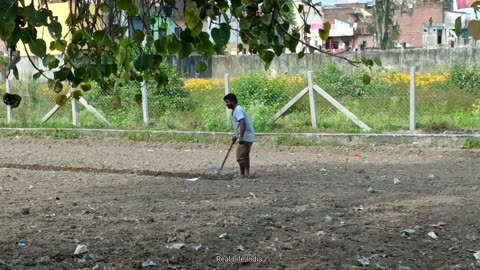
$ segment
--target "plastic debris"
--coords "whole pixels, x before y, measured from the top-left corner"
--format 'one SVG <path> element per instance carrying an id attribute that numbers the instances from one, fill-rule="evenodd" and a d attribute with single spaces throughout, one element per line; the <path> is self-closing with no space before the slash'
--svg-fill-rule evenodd
<path id="1" fill-rule="evenodd" d="M 25 247 L 27 244 L 28 243 L 24 241 L 20 241 L 16 243 L 19 247 Z"/>
<path id="2" fill-rule="evenodd" d="M 254 198 L 256 198 L 256 196 L 253 192 L 249 192 L 250 195 Z"/>
<path id="3" fill-rule="evenodd" d="M 473 255 L 475 258 L 477 262 L 477 264 L 480 264 L 480 251 L 476 251 L 478 252 L 473 253 Z"/>
<path id="4" fill-rule="evenodd" d="M 435 175 L 433 174 L 429 174 L 428 178 L 433 179 L 431 178 L 435 178 Z"/>
<path id="5" fill-rule="evenodd" d="M 201 177 L 197 177 L 193 178 L 185 179 L 188 181 L 193 181 L 191 182 L 199 180 L 200 178 Z"/>
<path id="6" fill-rule="evenodd" d="M 227 233 L 223 233 L 219 235 L 219 239 L 225 239 L 229 236 L 228 235 Z"/>
<path id="7" fill-rule="evenodd" d="M 373 187 L 369 187 L 367 190 L 368 193 L 375 193 L 375 189 L 374 191 Z"/>
<path id="8" fill-rule="evenodd" d="M 202 244 L 198 244 L 198 245 L 193 246 L 193 248 L 196 252 L 197 251 L 201 249 L 203 245 Z"/>
<path id="9" fill-rule="evenodd" d="M 238 245 L 236 248 L 236 250 L 241 251 L 245 250 L 245 249 L 242 245 Z"/>
<path id="10" fill-rule="evenodd" d="M 361 158 L 363 157 L 359 154 L 357 153 L 353 156 L 356 158 Z"/>
<path id="11" fill-rule="evenodd" d="M 325 172 L 327 170 L 325 168 L 321 168 L 320 171 L 321 172 Z"/>
<path id="12" fill-rule="evenodd" d="M 358 262 L 363 266 L 366 267 L 364 266 L 369 266 L 370 264 L 370 258 L 368 257 L 363 257 L 365 256 L 358 258 L 357 261 Z"/>
<path id="13" fill-rule="evenodd" d="M 83 254 L 88 252 L 88 247 L 85 245 L 78 244 L 76 247 L 75 252 L 74 250 L 74 255 L 78 255 Z"/>
<path id="14" fill-rule="evenodd" d="M 359 205 L 361 206 L 355 207 L 353 209 L 355 212 L 358 211 L 364 210 L 364 206 L 363 205 Z"/>
<path id="15" fill-rule="evenodd" d="M 399 184 L 400 183 L 400 179 L 399 178 L 395 176 L 394 179 L 394 184 Z"/>
<path id="16" fill-rule="evenodd" d="M 142 263 L 142 267 L 156 266 L 156 263 L 151 260 L 147 260 L 143 262 Z"/>
<path id="17" fill-rule="evenodd" d="M 414 229 L 406 229 L 401 231 L 401 236 L 404 237 L 408 237 L 414 234 L 417 231 Z"/>
<path id="18" fill-rule="evenodd" d="M 166 247 L 166 248 L 171 249 L 180 249 L 186 245 L 183 243 L 170 243 L 172 244 L 168 244 Z"/>
<path id="19" fill-rule="evenodd" d="M 434 231 L 430 231 L 428 234 L 428 236 L 435 240 L 438 240 L 438 234 Z"/>

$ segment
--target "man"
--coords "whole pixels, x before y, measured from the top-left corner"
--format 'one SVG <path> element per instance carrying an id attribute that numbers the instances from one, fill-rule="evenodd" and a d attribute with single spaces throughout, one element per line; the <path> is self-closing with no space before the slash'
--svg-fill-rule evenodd
<path id="1" fill-rule="evenodd" d="M 236 96 L 231 93 L 225 96 L 224 100 L 227 107 L 232 110 L 232 115 L 234 123 L 235 136 L 232 139 L 232 145 L 238 141 L 239 145 L 237 148 L 236 158 L 240 168 L 240 177 L 245 178 L 250 178 L 250 152 L 252 145 L 255 140 L 255 133 L 252 121 L 250 117 L 247 113 L 242 106 L 238 105 L 238 101 Z"/>

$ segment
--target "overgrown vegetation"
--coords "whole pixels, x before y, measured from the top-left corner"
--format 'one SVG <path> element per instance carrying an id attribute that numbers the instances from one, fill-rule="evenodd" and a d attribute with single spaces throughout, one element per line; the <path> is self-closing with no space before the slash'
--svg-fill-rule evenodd
<path id="1" fill-rule="evenodd" d="M 183 79 L 171 71 L 168 86 L 157 88 L 156 84 L 148 84 L 149 113 L 151 123 L 147 128 L 143 124 L 140 83 L 120 84 L 110 92 L 105 92 L 95 85 L 85 98 L 111 122 L 113 128 L 134 129 L 220 131 L 232 131 L 232 124 L 226 121 L 226 109 L 223 101 L 224 91 L 224 83 L 222 79 Z M 257 132 L 362 132 L 357 126 L 322 97 L 317 94 L 317 106 L 319 122 L 319 128 L 314 130 L 311 125 L 308 95 L 304 97 L 283 116 L 275 122 L 271 121 L 272 116 L 292 98 L 308 85 L 305 75 L 282 75 L 274 77 L 261 73 L 249 73 L 244 76 L 233 78 L 231 83 L 232 91 L 239 97 L 239 101 L 247 110 L 253 119 Z M 335 98 L 376 132 L 407 130 L 409 125 L 409 74 L 390 71 L 379 70 L 373 71 L 371 84 L 365 85 L 362 81 L 362 72 L 343 69 L 333 64 L 329 64 L 314 72 L 314 82 Z M 417 120 L 419 128 L 431 132 L 440 132 L 459 129 L 480 129 L 480 93 L 478 85 L 478 71 L 469 66 L 455 65 L 449 72 L 438 74 L 417 73 Z M 47 123 L 42 123 L 41 119 L 54 105 L 54 97 L 48 90 L 48 86 L 37 83 L 16 83 L 12 91 L 21 93 L 25 100 L 14 112 L 14 123 L 9 126 L 24 127 L 72 127 L 70 104 L 64 105 Z M 107 127 L 92 114 L 80 106 L 79 127 L 92 128 Z M 0 110 L 0 126 L 6 126 L 6 108 Z"/>

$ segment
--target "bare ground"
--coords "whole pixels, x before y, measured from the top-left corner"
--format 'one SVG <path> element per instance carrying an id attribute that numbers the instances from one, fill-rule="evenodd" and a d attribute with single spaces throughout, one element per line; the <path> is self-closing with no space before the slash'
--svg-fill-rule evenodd
<path id="1" fill-rule="evenodd" d="M 228 145 L 208 145 L 134 142 L 115 139 L 90 139 L 62 140 L 21 138 L 0 138 L 0 269 L 327 269 L 356 269 L 364 267 L 356 260 L 363 256 L 369 258 L 367 269 L 474 269 L 476 265 L 470 249 L 480 249 L 479 166 L 480 151 L 442 148 L 422 148 L 411 146 L 392 146 L 353 148 L 337 147 L 277 147 L 269 145 L 253 145 L 253 169 L 256 173 L 256 179 L 220 178 L 213 176 L 213 164 L 220 165 Z M 74 257 L 76 240 L 88 247 L 88 253 Z M 230 256 L 256 262 L 221 262 Z M 227 170 L 236 171 L 233 154 L 227 164 Z M 438 235 L 437 241 L 426 235 L 434 229 Z M 402 236 L 402 230 L 415 228 L 415 232 Z M 440 222 L 446 224 L 436 229 L 430 225 Z M 185 179 L 199 176 L 200 180 L 191 182 Z M 156 265 L 142 267 L 148 260 Z M 26 242 L 25 246 L 19 246 L 18 242 Z M 396 177 L 400 182 L 393 184 Z"/>

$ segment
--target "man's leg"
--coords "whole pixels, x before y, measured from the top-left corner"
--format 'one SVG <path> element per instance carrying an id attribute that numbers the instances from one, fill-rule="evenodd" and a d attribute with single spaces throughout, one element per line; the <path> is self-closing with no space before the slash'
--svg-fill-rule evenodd
<path id="1" fill-rule="evenodd" d="M 245 143 L 246 148 L 245 150 L 246 154 L 245 161 L 245 176 L 248 177 L 250 176 L 250 154 L 251 148 L 253 143 L 249 142 L 247 143 Z"/>
<path id="2" fill-rule="evenodd" d="M 239 164 L 240 170 L 240 175 L 241 177 L 245 177 L 245 165 L 244 152 L 245 144 L 239 144 L 237 148 L 236 156 L 238 164 Z"/>

